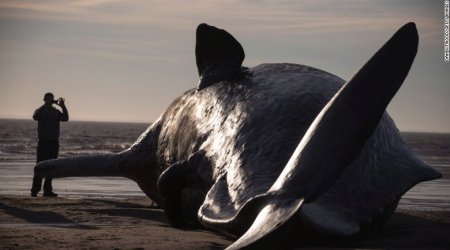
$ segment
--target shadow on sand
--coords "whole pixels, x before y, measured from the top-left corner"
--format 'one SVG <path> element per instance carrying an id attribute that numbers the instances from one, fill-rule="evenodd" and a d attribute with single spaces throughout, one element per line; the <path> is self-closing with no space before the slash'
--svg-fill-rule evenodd
<path id="1" fill-rule="evenodd" d="M 66 228 L 89 229 L 87 230 L 97 229 L 97 227 L 86 225 L 80 224 L 73 221 L 57 213 L 49 211 L 34 211 L 22 208 L 10 206 L 2 203 L 0 203 L 0 210 L 4 213 L 21 219 L 37 226 L 46 226 L 53 227 Z"/>
<path id="2" fill-rule="evenodd" d="M 117 208 L 101 208 L 81 209 L 78 210 L 95 213 L 100 213 L 105 214 L 111 216 L 122 216 L 135 218 L 145 220 L 149 220 L 158 222 L 169 225 L 163 210 L 152 208 L 149 204 L 149 206 L 142 205 L 130 202 L 118 201 L 109 200 L 93 199 L 88 199 L 97 203 L 102 203 L 106 205 L 111 205 Z"/>
<path id="3" fill-rule="evenodd" d="M 450 212 L 419 212 L 421 217 L 401 212 L 396 212 L 379 231 L 364 238 L 343 241 L 341 238 L 333 238 L 317 237 L 317 235 L 311 235 L 306 231 L 290 231 L 288 226 L 272 233 L 264 240 L 256 244 L 254 249 L 352 249 L 449 249 L 450 243 Z M 282 241 L 276 240 L 281 238 L 285 240 Z M 442 221 L 438 221 L 441 217 Z"/>
<path id="4" fill-rule="evenodd" d="M 359 248 L 401 248 L 405 249 L 418 248 L 437 248 L 448 249 L 450 246 L 450 223 L 437 221 L 439 219 L 427 219 L 412 215 L 400 212 L 396 212 L 379 232 L 364 240 L 355 243 L 352 247 Z M 445 217 L 447 221 L 450 216 L 450 212 L 428 212 L 431 213 L 441 213 L 440 217 Z M 421 212 L 426 214 L 427 212 Z"/>

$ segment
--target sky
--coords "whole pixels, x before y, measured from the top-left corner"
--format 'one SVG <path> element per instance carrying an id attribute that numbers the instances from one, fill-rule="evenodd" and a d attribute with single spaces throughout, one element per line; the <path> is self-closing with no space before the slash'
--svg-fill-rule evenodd
<path id="1" fill-rule="evenodd" d="M 197 25 L 204 22 L 226 30 L 242 44 L 246 54 L 243 66 L 252 67 L 262 63 L 288 62 L 308 65 L 327 71 L 347 80 L 404 24 L 411 21 L 416 23 L 420 38 L 419 51 L 407 79 L 389 106 L 388 111 L 401 131 L 450 132 L 450 63 L 444 61 L 444 6 L 441 0 L 421 1 L 417 0 L 357 0 L 325 1 L 303 0 L 235 0 L 228 1 L 140 0 L 42 0 L 38 1 L 16 0 L 0 0 L 0 118 L 20 118 L 31 119 L 32 112 L 43 103 L 42 99 L 45 92 L 53 92 L 56 97 L 65 97 L 71 120 L 101 121 L 143 122 L 151 124 L 173 100 L 187 90 L 197 86 L 198 80 L 194 51 L 195 43 L 195 32 Z"/>

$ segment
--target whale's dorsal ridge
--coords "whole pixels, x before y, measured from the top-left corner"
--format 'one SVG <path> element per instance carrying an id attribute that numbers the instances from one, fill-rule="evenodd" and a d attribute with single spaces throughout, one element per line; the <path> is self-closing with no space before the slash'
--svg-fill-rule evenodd
<path id="1" fill-rule="evenodd" d="M 230 34 L 226 31 L 203 23 L 197 27 L 196 36 L 196 46 L 195 48 L 196 60 L 200 81 L 197 89 L 200 90 L 220 81 L 226 80 L 232 77 L 236 74 L 240 72 L 242 63 L 245 57 L 244 51 L 240 43 Z"/>

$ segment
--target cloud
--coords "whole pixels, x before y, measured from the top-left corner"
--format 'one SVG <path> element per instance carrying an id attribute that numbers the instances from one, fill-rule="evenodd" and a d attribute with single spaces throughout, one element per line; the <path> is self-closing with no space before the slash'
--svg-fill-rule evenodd
<path id="1" fill-rule="evenodd" d="M 413 19 L 428 27 L 436 25 L 430 16 L 420 15 L 426 10 L 430 9 L 426 3 L 408 4 L 404 1 L 387 2 L 383 5 L 372 1 L 361 1 L 351 0 L 338 3 L 327 1 L 296 1 L 292 0 L 278 1 L 240 1 L 236 0 L 232 1 L 205 0 L 197 1 L 165 0 L 151 1 L 135 0 L 127 1 L 117 0 L 39 1 L 10 0 L 0 2 L 0 16 L 4 17 L 96 23 L 142 25 L 144 27 L 162 27 L 174 30 L 190 29 L 201 21 L 207 21 L 219 25 L 230 24 L 238 30 L 249 32 L 254 30 L 283 31 L 291 29 L 296 29 L 306 32 L 339 32 L 343 30 L 349 30 L 386 29 L 394 24 Z"/>
<path id="2" fill-rule="evenodd" d="M 309 64 L 343 76 L 351 75 L 399 26 L 413 20 L 418 26 L 421 39 L 419 53 L 415 65 L 425 78 L 433 79 L 430 84 L 446 77 L 431 73 L 442 60 L 436 57 L 442 52 L 442 1 L 394 0 L 354 0 L 338 1 L 288 0 L 200 0 L 194 1 L 172 0 L 0 0 L 0 67 L 0 83 L 0 99 L 8 98 L 3 88 L 6 80 L 11 88 L 22 82 L 23 86 L 39 77 L 49 75 L 41 81 L 57 86 L 60 80 L 86 82 L 98 81 L 88 87 L 96 88 L 104 82 L 131 79 L 135 82 L 146 82 L 151 76 L 160 93 L 147 100 L 158 99 L 152 105 L 162 111 L 174 94 L 183 91 L 189 83 L 185 78 L 196 78 L 194 54 L 195 32 L 196 25 L 203 22 L 228 30 L 243 44 L 247 54 L 246 65 L 254 65 L 264 62 L 289 61 Z M 439 93 L 448 93 L 448 85 L 437 88 Z M 112 92 L 107 97 L 115 97 Z M 175 64 L 177 73 L 173 73 Z M 160 114 L 150 114 L 154 117 Z"/>

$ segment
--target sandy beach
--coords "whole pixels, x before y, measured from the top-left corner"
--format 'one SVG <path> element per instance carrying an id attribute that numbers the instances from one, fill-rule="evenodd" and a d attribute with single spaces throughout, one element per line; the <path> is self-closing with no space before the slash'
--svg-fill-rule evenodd
<path id="1" fill-rule="evenodd" d="M 62 178 L 53 180 L 53 187 L 59 198 L 43 198 L 41 193 L 35 198 L 29 197 L 36 153 L 36 141 L 32 135 L 35 131 L 35 124 L 31 121 L 3 121 L 0 140 L 0 249 L 179 249 L 223 249 L 232 243 L 235 239 L 204 229 L 182 230 L 170 227 L 162 210 L 152 207 L 152 203 L 139 188 L 136 183 L 128 179 L 118 177 Z M 310 249 L 412 249 L 450 249 L 450 134 L 427 134 L 405 133 L 404 138 L 421 157 L 444 175 L 441 179 L 421 183 L 410 190 L 403 196 L 396 211 L 380 232 L 362 240 L 343 245 L 324 242 L 312 242 L 305 246 Z M 72 122 L 65 128 L 60 158 L 82 155 L 89 155 L 116 152 L 128 147 L 130 141 L 144 130 L 145 124 L 127 124 Z"/>
<path id="2" fill-rule="evenodd" d="M 35 198 L 22 196 L 0 195 L 0 247 L 7 249 L 59 249 L 63 248 L 86 249 L 112 249 L 116 248 L 125 249 L 222 249 L 232 242 L 224 237 L 205 230 L 181 230 L 169 227 L 162 209 L 150 208 L 151 202 L 148 198 L 136 198 L 119 200 L 109 199 L 80 199 L 46 198 L 41 197 Z"/>
<path id="3" fill-rule="evenodd" d="M 162 210 L 150 207 L 151 201 L 146 197 L 123 199 L 103 198 L 79 199 L 31 197 L 16 195 L 0 195 L 0 240 L 1 248 L 8 249 L 59 249 L 63 248 L 84 249 L 222 249 L 232 243 L 234 239 L 205 230 L 182 230 L 169 227 Z M 310 249 L 350 248 L 381 249 L 389 248 L 400 249 L 447 249 L 450 245 L 450 212 L 444 211 L 423 211 L 399 209 L 384 227 L 382 231 L 366 239 L 345 245 L 331 246 L 318 243 L 306 246 Z"/>

